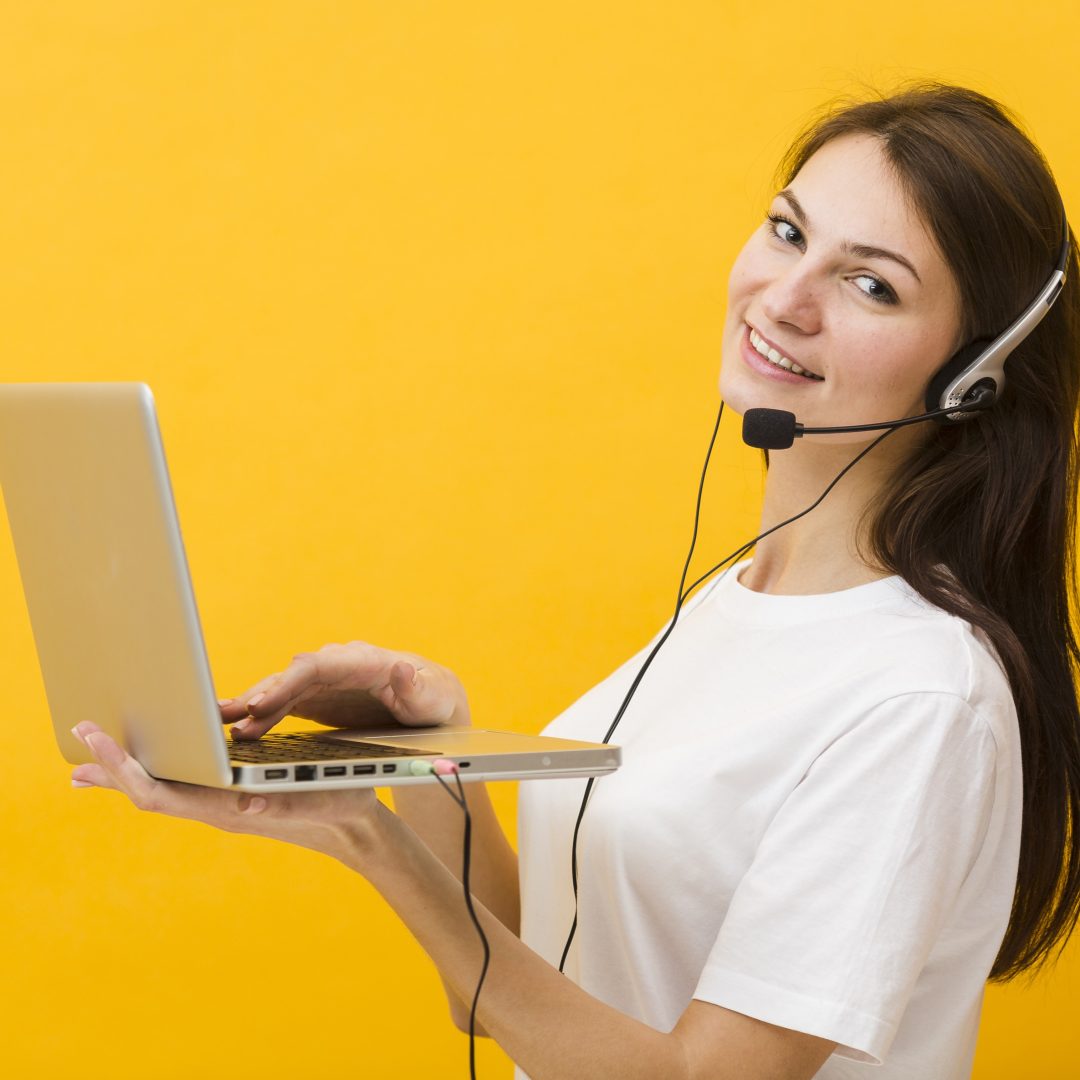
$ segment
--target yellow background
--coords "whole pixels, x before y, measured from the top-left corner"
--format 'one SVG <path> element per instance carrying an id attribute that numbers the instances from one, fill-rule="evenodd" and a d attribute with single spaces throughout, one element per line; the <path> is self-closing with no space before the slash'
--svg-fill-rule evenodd
<path id="1" fill-rule="evenodd" d="M 430 655 L 462 675 L 479 722 L 533 732 L 644 643 L 669 616 L 690 530 L 697 477 L 713 419 L 727 270 L 761 215 L 776 157 L 813 107 L 864 80 L 884 86 L 910 74 L 963 82 L 1000 98 L 1022 115 L 1055 169 L 1074 219 L 1080 219 L 1075 80 L 1080 15 L 1062 0 L 1026 13 L 984 0 L 808 8 L 805 3 L 373 2 L 179 0 L 4 1 L 0 8 L 0 259 L 0 352 L 5 380 L 145 380 L 154 387 L 217 687 L 232 695 L 306 648 L 357 637 Z M 7 723 L 0 810 L 4 819 L 2 1057 L 8 1075 L 117 1077 L 464 1076 L 467 1059 L 427 960 L 363 881 L 314 853 L 138 813 L 110 793 L 72 790 L 53 740 L 8 532 L 0 529 L 0 638 Z M 988 990 L 976 1077 L 1072 1076 L 1080 942 L 1036 985 Z M 703 569 L 754 532 L 763 471 L 729 416 L 711 472 L 698 563 Z M 507 1058 L 485 1042 L 480 1075 L 508 1078 Z M 513 829 L 514 786 L 497 788 L 499 813 Z"/>

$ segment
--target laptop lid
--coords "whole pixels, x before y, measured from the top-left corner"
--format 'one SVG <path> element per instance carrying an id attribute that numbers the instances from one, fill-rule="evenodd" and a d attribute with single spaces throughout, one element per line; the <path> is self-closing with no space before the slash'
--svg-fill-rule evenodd
<path id="1" fill-rule="evenodd" d="M 92 720 L 120 742 L 154 775 L 215 786 L 228 785 L 231 772 L 178 524 L 150 388 L 140 383 L 0 384 L 0 480 L 57 742 L 65 759 L 75 764 L 91 760 L 70 729 L 81 720 Z"/>

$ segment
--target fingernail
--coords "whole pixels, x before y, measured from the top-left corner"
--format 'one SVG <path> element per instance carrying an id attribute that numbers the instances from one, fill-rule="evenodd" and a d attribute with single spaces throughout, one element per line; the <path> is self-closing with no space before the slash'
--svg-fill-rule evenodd
<path id="1" fill-rule="evenodd" d="M 237 722 L 232 725 L 232 731 L 241 733 L 242 734 L 246 734 L 250 731 L 251 725 L 250 721 L 248 719 L 244 719 Z"/>
<path id="2" fill-rule="evenodd" d="M 256 695 L 248 701 L 247 708 L 250 710 L 256 707 L 263 701 L 266 696 L 265 692 Z"/>
<path id="3" fill-rule="evenodd" d="M 229 698 L 227 699 L 218 699 L 217 704 L 221 707 L 225 707 L 232 704 L 235 699 Z"/>
<path id="4" fill-rule="evenodd" d="M 71 786 L 74 788 L 81 788 L 94 787 L 95 785 L 91 783 L 75 779 L 71 779 Z"/>
<path id="5" fill-rule="evenodd" d="M 83 742 L 85 742 L 85 740 L 78 730 L 77 726 L 71 729 L 72 734 L 78 739 Z"/>
<path id="6" fill-rule="evenodd" d="M 261 796 L 253 796 L 248 805 L 243 812 L 248 813 L 254 813 L 261 812 L 267 806 L 267 800 Z"/>

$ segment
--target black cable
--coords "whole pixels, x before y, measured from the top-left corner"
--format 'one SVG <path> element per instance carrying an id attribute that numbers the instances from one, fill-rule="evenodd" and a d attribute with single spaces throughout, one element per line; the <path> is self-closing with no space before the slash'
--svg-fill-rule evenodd
<path id="1" fill-rule="evenodd" d="M 696 588 L 726 564 L 740 557 L 761 539 L 798 519 L 816 508 L 847 472 L 879 443 L 896 429 L 891 427 L 866 447 L 842 469 L 815 502 L 799 513 L 762 533 L 722 560 L 684 590 L 698 535 L 704 483 L 725 405 L 722 400 L 709 444 L 699 485 L 690 547 L 680 580 L 675 611 L 669 624 L 640 669 L 602 741 L 609 742 L 632 697 L 653 660 L 674 629 L 683 605 Z M 469 1024 L 469 1058 L 470 1080 L 476 1080 L 475 1047 L 476 1016 L 480 994 L 489 968 L 491 952 L 488 940 L 476 912 L 470 887 L 472 821 L 460 775 L 455 771 L 456 795 L 438 772 L 433 774 L 443 788 L 464 813 L 464 827 L 462 881 L 465 903 L 482 945 L 483 960 L 471 1006 Z M 574 918 L 559 964 L 562 973 L 578 924 L 578 874 L 577 851 L 580 828 L 595 778 L 589 777 L 575 824 L 572 846 L 572 877 L 574 897 Z"/>
<path id="2" fill-rule="evenodd" d="M 863 457 L 897 428 L 891 428 L 878 437 L 859 453 L 830 483 L 816 501 L 799 513 L 764 532 L 745 545 L 734 554 L 727 557 L 704 574 L 687 589 L 686 594 L 687 598 L 693 590 L 727 562 L 731 561 L 744 554 L 761 539 L 804 516 L 814 509 L 829 493 L 840 479 Z"/>
<path id="3" fill-rule="evenodd" d="M 660 649 L 673 631 L 682 607 L 689 595 L 703 582 L 726 564 L 738 559 L 763 538 L 804 516 L 817 507 L 841 479 L 853 466 L 897 428 L 891 426 L 855 456 L 837 475 L 815 501 L 801 512 L 761 533 L 721 561 L 699 578 L 684 593 L 683 588 L 696 542 L 704 482 L 724 407 L 722 399 L 716 423 L 706 456 L 698 493 L 693 532 L 690 549 L 680 582 L 678 600 L 671 621 L 638 672 L 602 742 L 609 742 L 642 678 Z M 564 972 L 565 963 L 578 926 L 578 862 L 577 855 L 580 827 L 596 777 L 590 777 L 587 782 L 573 831 L 571 859 L 571 871 L 574 900 L 574 916 L 557 970 Z"/>
<path id="4" fill-rule="evenodd" d="M 703 489 L 708 467 L 723 413 L 724 403 L 722 399 L 707 451 L 703 471 L 699 484 L 690 549 L 681 576 L 675 613 L 671 623 L 637 675 L 613 722 L 601 742 L 607 743 L 621 719 L 629 701 L 656 653 L 673 629 L 684 600 L 683 589 L 696 543 L 698 532 Z M 574 901 L 574 913 L 572 925 L 558 967 L 559 972 L 563 972 L 569 949 L 576 932 L 578 917 L 578 880 L 577 851 L 579 832 L 585 809 L 596 777 L 590 777 L 587 782 L 573 833 L 571 867 Z"/>
<path id="5" fill-rule="evenodd" d="M 472 822 L 459 772 L 455 771 L 454 775 L 458 790 L 457 796 L 438 773 L 433 774 L 443 788 L 463 811 L 464 819 L 463 862 L 462 881 L 466 906 L 481 942 L 483 950 L 483 962 L 471 1005 L 469 1024 L 469 1064 L 471 1080 L 476 1080 L 475 1047 L 475 1038 L 476 1016 L 481 989 L 485 980 L 490 960 L 490 945 L 476 913 L 470 888 L 471 840 Z"/>

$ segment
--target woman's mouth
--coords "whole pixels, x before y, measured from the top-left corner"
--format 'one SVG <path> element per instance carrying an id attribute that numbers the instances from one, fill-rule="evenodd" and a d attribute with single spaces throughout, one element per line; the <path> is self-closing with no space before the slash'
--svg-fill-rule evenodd
<path id="1" fill-rule="evenodd" d="M 747 330 L 743 336 L 743 354 L 748 363 L 758 371 L 793 382 L 797 379 L 824 382 L 824 378 L 802 367 L 783 354 L 762 337 L 755 329 L 747 324 Z"/>

